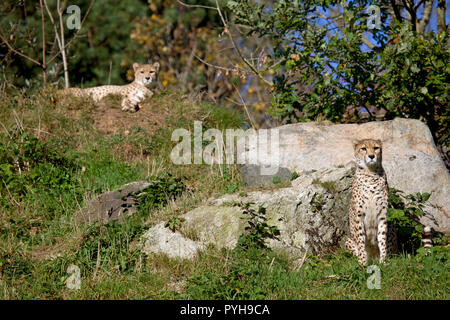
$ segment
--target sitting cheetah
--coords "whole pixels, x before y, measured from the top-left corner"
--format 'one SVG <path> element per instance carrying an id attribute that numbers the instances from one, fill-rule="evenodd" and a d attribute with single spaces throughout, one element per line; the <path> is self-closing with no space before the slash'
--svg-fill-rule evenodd
<path id="1" fill-rule="evenodd" d="M 90 95 L 96 103 L 103 98 L 110 94 L 119 94 L 123 97 L 121 104 L 123 111 L 129 111 L 133 112 L 137 111 L 140 106 L 139 104 L 147 97 L 151 97 L 154 93 L 146 87 L 156 82 L 160 65 L 158 62 L 151 64 L 144 64 L 140 65 L 134 62 L 133 66 L 135 77 L 134 81 L 127 85 L 107 85 L 90 88 L 81 89 L 79 88 L 70 88 L 58 91 L 63 95 L 69 94 L 78 97 Z"/>
<path id="2" fill-rule="evenodd" d="M 346 241 L 346 248 L 354 255 L 358 257 L 358 261 L 361 265 L 365 265 L 369 258 L 379 258 L 379 261 L 383 263 L 387 256 L 395 252 L 397 248 L 395 231 L 392 225 L 387 223 L 388 201 L 388 186 L 386 176 L 382 166 L 382 146 L 381 141 L 368 139 L 355 142 L 354 149 L 356 165 L 356 170 L 352 186 L 352 193 L 349 211 L 349 217 L 350 235 Z"/>

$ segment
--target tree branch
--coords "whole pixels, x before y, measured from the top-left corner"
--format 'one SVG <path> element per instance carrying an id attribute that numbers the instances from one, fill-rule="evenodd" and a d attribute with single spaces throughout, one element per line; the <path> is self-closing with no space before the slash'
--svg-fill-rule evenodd
<path id="1" fill-rule="evenodd" d="M 432 11 L 433 5 L 433 1 L 426 1 L 424 5 L 424 10 L 423 15 L 418 24 L 417 31 L 421 34 L 423 34 L 427 25 L 428 25 Z"/>
<path id="2" fill-rule="evenodd" d="M 274 83 L 268 80 L 263 76 L 260 73 L 253 64 L 246 59 L 237 45 L 229 30 L 228 25 L 224 18 L 218 2 L 218 0 L 216 0 L 216 6 L 218 13 L 223 25 L 224 25 L 225 30 L 224 30 L 227 34 L 236 52 L 242 61 L 250 68 L 253 73 L 265 83 L 271 87 Z"/>
<path id="3" fill-rule="evenodd" d="M 402 17 L 399 9 L 398 8 L 395 0 L 390 0 L 391 4 L 391 9 L 394 11 L 389 10 L 391 14 L 391 16 L 393 12 L 395 17 L 398 21 L 402 21 L 403 19 L 403 17 Z"/>
<path id="4" fill-rule="evenodd" d="M 331 19 L 341 32 L 343 32 L 345 27 L 345 22 L 343 22 L 342 15 L 340 12 L 339 7 L 335 8 L 331 8 L 330 11 L 330 16 L 329 18 L 325 16 L 322 14 L 320 14 L 320 17 L 326 19 Z M 365 36 L 361 34 L 360 39 L 361 37 L 361 41 L 365 44 L 372 50 L 376 48 L 376 46 L 368 40 Z"/>
<path id="5" fill-rule="evenodd" d="M 63 49 L 69 49 L 72 42 L 74 40 L 77 38 L 80 31 L 87 17 L 90 12 L 92 7 L 95 2 L 95 0 L 91 0 L 91 2 L 80 24 L 80 27 L 72 38 L 65 44 L 64 48 L 59 50 L 54 56 L 49 59 L 47 64 L 49 64 L 59 55 L 60 55 Z"/>
<path id="6" fill-rule="evenodd" d="M 62 54 L 62 58 L 64 66 L 65 84 L 65 88 L 68 88 L 68 80 L 66 75 L 67 70 L 67 66 L 65 58 L 65 51 L 63 45 L 63 43 L 60 37 L 57 26 L 53 18 L 53 16 L 48 6 L 47 1 L 48 0 L 43 0 L 47 13 L 54 28 L 54 31 L 57 42 L 59 47 Z M 57 7 L 58 15 L 60 15 L 60 0 L 58 0 L 57 3 Z M 61 29 L 61 33 L 63 33 L 63 29 Z"/>
<path id="7" fill-rule="evenodd" d="M 194 57 L 204 64 L 210 67 L 217 68 L 215 69 L 222 70 L 228 72 L 234 72 L 238 71 L 236 69 L 232 69 L 216 65 L 209 63 L 201 58 L 194 54 Z M 247 71 L 245 69 L 239 68 L 243 71 Z"/>
<path id="8" fill-rule="evenodd" d="M 252 127 L 256 130 L 256 126 L 255 126 L 254 122 L 251 117 L 246 104 L 245 101 L 240 93 L 238 88 L 233 84 L 232 85 L 235 89 L 238 95 L 241 100 L 245 110 L 248 118 Z"/>
<path id="9" fill-rule="evenodd" d="M 416 10 L 415 12 L 413 6 L 410 6 L 408 2 L 406 0 L 402 0 L 403 5 L 407 11 L 408 21 L 413 27 L 413 30 L 417 31 L 417 21 Z"/>
<path id="10" fill-rule="evenodd" d="M 376 46 L 369 41 L 364 35 L 361 35 L 361 39 L 363 43 L 367 45 L 371 50 L 372 48 L 372 50 L 376 48 Z"/>
<path id="11" fill-rule="evenodd" d="M 209 6 L 201 5 L 197 5 L 187 4 L 179 0 L 177 0 L 178 3 L 186 7 L 193 8 L 202 8 L 214 10 L 217 10 L 217 8 Z"/>
<path id="12" fill-rule="evenodd" d="M 57 10 L 59 18 L 60 29 L 61 37 L 61 48 L 65 48 L 64 26 L 62 13 L 66 5 L 66 1 L 61 8 L 60 6 L 60 0 L 58 0 L 57 3 Z M 62 50 L 61 53 L 63 61 L 64 70 L 65 88 L 69 88 L 69 81 L 68 68 L 67 61 L 66 50 Z"/>
<path id="13" fill-rule="evenodd" d="M 438 32 L 447 32 L 447 28 L 445 20 L 446 20 L 446 0 L 440 0 L 438 1 L 437 14 L 437 20 Z"/>
<path id="14" fill-rule="evenodd" d="M 42 64 L 38 61 L 24 54 L 13 48 L 2 34 L 0 32 L 0 38 L 12 52 L 28 60 L 41 67 L 42 67 Z"/>
<path id="15" fill-rule="evenodd" d="M 414 8 L 416 10 L 427 0 L 422 0 L 418 2 Z"/>
<path id="16" fill-rule="evenodd" d="M 46 60 L 46 47 L 45 28 L 45 21 L 44 10 L 42 0 L 40 0 L 41 23 L 42 31 L 42 63 L 43 79 L 43 83 L 44 87 L 46 86 L 47 82 L 47 74 L 46 67 L 47 69 Z"/>

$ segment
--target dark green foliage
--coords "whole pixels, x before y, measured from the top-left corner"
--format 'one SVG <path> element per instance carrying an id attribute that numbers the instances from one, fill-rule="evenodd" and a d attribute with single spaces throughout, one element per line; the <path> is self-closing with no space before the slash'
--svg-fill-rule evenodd
<path id="1" fill-rule="evenodd" d="M 138 197 L 140 202 L 139 207 L 138 205 L 139 210 L 147 211 L 151 208 L 156 207 L 161 207 L 166 205 L 168 200 L 174 199 L 180 195 L 185 191 L 185 186 L 180 178 L 174 177 L 170 174 L 167 174 L 152 178 L 153 184 L 140 193 Z"/>
<path id="2" fill-rule="evenodd" d="M 409 257 L 401 255 L 390 260 L 388 265 L 379 265 L 381 278 L 381 288 L 377 290 L 368 289 L 367 282 L 370 275 L 366 268 L 361 267 L 347 252 L 337 252 L 325 257 L 317 257 L 309 253 L 298 271 L 295 264 L 284 256 L 265 249 L 253 248 L 246 251 L 235 249 L 222 255 L 228 257 L 211 266 L 209 255 L 202 256 L 200 261 L 206 260 L 207 264 L 188 279 L 185 293 L 181 298 L 190 299 L 323 299 L 445 299 L 448 295 L 448 282 L 446 278 L 448 267 L 449 249 L 444 247 L 432 248 L 431 253 Z M 402 286 L 397 285 L 402 282 Z"/>
<path id="3" fill-rule="evenodd" d="M 181 227 L 182 222 L 184 222 L 184 218 L 179 217 L 175 216 L 170 216 L 164 225 L 164 227 L 168 228 L 173 232 L 174 232 L 180 229 Z"/>
<path id="4" fill-rule="evenodd" d="M 226 181 L 226 187 L 225 192 L 228 193 L 234 193 L 238 191 L 242 186 L 242 181 L 238 178 L 240 178 L 240 176 L 236 177 L 236 173 L 232 170 L 230 166 L 223 164 L 219 166 L 221 166 L 222 176 L 225 183 Z"/>
<path id="5" fill-rule="evenodd" d="M 298 178 L 299 176 L 299 174 L 295 171 L 292 173 L 291 180 L 294 180 Z"/>
<path id="6" fill-rule="evenodd" d="M 127 0 L 123 1 L 96 1 L 93 6 L 78 36 L 67 49 L 67 57 L 70 79 L 72 86 L 91 86 L 103 84 L 121 84 L 129 82 L 127 78 L 127 70 L 131 68 L 133 62 L 145 63 L 148 59 L 152 59 L 154 53 L 146 51 L 146 56 L 139 55 L 137 51 L 138 44 L 131 39 L 130 35 L 137 21 L 148 13 L 148 5 L 146 0 Z M 7 37 L 13 47 L 36 60 L 42 63 L 42 45 L 41 14 L 38 1 L 24 2 L 23 6 L 14 1 L 7 0 L 0 3 L 0 32 Z M 30 90 L 37 88 L 42 84 L 42 69 L 28 60 L 9 52 L 7 46 L 0 41 L 0 57 L 4 62 L 6 76 L 10 85 L 26 87 Z M 59 56 L 47 66 L 48 80 L 56 84 L 61 79 L 62 73 L 62 60 Z M 51 52 L 51 45 L 54 39 L 54 29 L 44 8 L 46 23 L 46 38 L 47 42 L 46 52 L 48 62 L 57 51 L 55 47 Z M 92 0 L 80 0 L 75 3 L 80 8 L 82 20 Z M 57 19 L 56 0 L 46 0 L 55 20 Z M 78 29 L 70 30 L 65 26 L 65 33 L 66 45 Z M 64 10 L 63 19 L 65 24 L 69 16 Z"/>
<path id="7" fill-rule="evenodd" d="M 28 257 L 24 256 L 22 252 L 15 250 L 9 251 L 9 252 L 2 248 L 0 248 L 0 275 L 10 279 L 19 278 L 32 272 L 32 267 L 28 260 Z"/>
<path id="8" fill-rule="evenodd" d="M 150 59 L 154 58 L 154 52 L 146 52 L 144 57 L 138 54 L 138 44 L 131 39 L 130 35 L 136 23 L 140 18 L 148 15 L 148 1 L 142 0 L 126 0 L 124 1 L 96 1 L 83 28 L 84 34 L 89 34 L 88 38 L 80 38 L 75 41 L 70 51 L 71 55 L 69 62 L 71 79 L 71 83 L 77 86 L 81 84 L 85 86 L 91 86 L 109 84 L 121 84 L 128 83 L 127 72 L 134 62 L 145 63 Z M 83 14 L 89 5 L 90 0 L 83 0 L 79 5 Z"/>
<path id="9" fill-rule="evenodd" d="M 229 254 L 229 259 L 225 263 L 227 264 L 225 268 L 219 272 L 215 271 L 205 271 L 193 275 L 189 278 L 185 297 L 191 299 L 266 299 L 274 294 L 278 290 L 283 290 L 282 286 L 289 281 L 290 275 L 286 261 L 266 249 L 256 248 L 249 248 L 245 251 L 236 249 Z"/>
<path id="10" fill-rule="evenodd" d="M 415 252 L 421 245 L 423 227 L 419 220 L 424 214 L 422 209 L 424 204 L 431 195 L 428 193 L 418 193 L 415 195 L 402 195 L 402 191 L 390 187 L 389 195 L 388 221 L 393 222 L 397 230 L 399 249 L 408 252 Z"/>
<path id="11" fill-rule="evenodd" d="M 240 205 L 243 209 L 243 214 L 247 216 L 246 219 L 248 224 L 245 228 L 244 234 L 239 237 L 238 242 L 238 247 L 246 250 L 252 247 L 261 248 L 266 248 L 266 239 L 276 239 L 280 232 L 276 226 L 269 226 L 267 222 L 266 211 L 265 207 L 259 206 L 257 211 L 251 208 L 252 203 L 245 203 Z"/>
<path id="12" fill-rule="evenodd" d="M 100 255 L 103 270 L 115 270 L 125 272 L 129 271 L 135 264 L 142 253 L 130 249 L 130 242 L 145 231 L 141 221 L 132 218 L 121 225 L 115 221 L 103 226 L 93 225 L 84 233 L 83 240 L 83 244 L 74 257 L 73 262 L 77 264 L 86 274 L 95 270 L 97 258 Z"/>
<path id="13" fill-rule="evenodd" d="M 340 13 L 343 17 L 323 19 L 331 12 L 337 1 L 286 1 L 264 2 L 240 0 L 228 2 L 228 6 L 234 13 L 237 24 L 245 25 L 248 36 L 261 36 L 273 42 L 267 67 L 273 76 L 272 100 L 272 114 L 287 122 L 318 120 L 328 119 L 334 122 L 358 122 L 399 117 L 419 119 L 425 122 L 430 128 L 436 143 L 444 156 L 449 143 L 450 109 L 448 105 L 448 84 L 450 80 L 450 52 L 447 46 L 450 34 L 430 32 L 419 33 L 414 31 L 410 24 L 397 21 L 390 16 L 390 21 L 386 22 L 389 14 L 388 7 L 383 1 L 345 1 L 345 7 Z M 381 6 L 382 23 L 379 29 L 368 29 L 366 8 L 373 4 Z"/>

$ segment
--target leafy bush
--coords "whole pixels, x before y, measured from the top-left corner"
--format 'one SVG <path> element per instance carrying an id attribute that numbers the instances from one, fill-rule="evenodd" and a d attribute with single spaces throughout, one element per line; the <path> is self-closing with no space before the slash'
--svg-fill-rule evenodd
<path id="1" fill-rule="evenodd" d="M 181 227 L 182 222 L 184 222 L 184 218 L 179 217 L 175 216 L 170 216 L 169 218 L 164 225 L 164 227 L 168 228 L 173 232 L 174 232 L 180 229 Z"/>
<path id="2" fill-rule="evenodd" d="M 17 250 L 8 251 L 0 247 L 0 277 L 9 278 L 7 279 L 15 278 L 19 278 L 24 275 L 30 274 L 33 268 L 31 263 L 23 253 Z"/>
<path id="3" fill-rule="evenodd" d="M 266 239 L 276 239 L 280 232 L 276 226 L 269 226 L 267 223 L 266 210 L 263 206 L 259 206 L 257 211 L 251 208 L 252 203 L 245 203 L 240 205 L 243 209 L 243 214 L 247 215 L 246 219 L 248 224 L 245 228 L 244 234 L 239 237 L 237 246 L 245 250 L 252 247 L 261 248 L 266 248 Z"/>
<path id="4" fill-rule="evenodd" d="M 180 178 L 174 177 L 170 174 L 166 175 L 152 178 L 153 184 L 148 187 L 140 193 L 138 197 L 139 201 L 138 210 L 148 211 L 151 207 L 160 207 L 165 206 L 170 199 L 174 199 L 180 195 L 184 192 L 186 188 L 184 184 Z"/>
<path id="5" fill-rule="evenodd" d="M 388 221 L 393 222 L 397 230 L 399 249 L 410 252 L 415 252 L 421 245 L 423 227 L 419 220 L 424 214 L 422 209 L 425 202 L 429 199 L 430 195 L 429 193 L 418 193 L 415 195 L 402 195 L 402 191 L 390 187 L 389 195 Z"/>
<path id="6" fill-rule="evenodd" d="M 266 299 L 283 298 L 276 295 L 281 291 L 290 291 L 294 288 L 299 285 L 299 279 L 294 279 L 292 270 L 289 267 L 289 259 L 283 255 L 267 249 L 268 248 L 252 247 L 245 250 L 238 246 L 230 251 L 223 249 L 220 256 L 226 256 L 226 259 L 221 259 L 215 263 L 211 261 L 208 252 L 201 257 L 200 264 L 200 268 L 187 279 L 186 293 L 184 299 Z M 205 269 L 205 262 L 208 264 Z"/>

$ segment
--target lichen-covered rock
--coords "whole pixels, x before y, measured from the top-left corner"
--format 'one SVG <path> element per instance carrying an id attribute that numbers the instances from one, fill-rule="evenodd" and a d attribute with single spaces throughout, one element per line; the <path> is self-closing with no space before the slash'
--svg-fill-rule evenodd
<path id="1" fill-rule="evenodd" d="M 351 193 L 351 187 L 354 171 L 353 166 L 350 164 L 345 167 L 332 170 L 323 170 L 302 175 L 292 182 L 292 187 L 273 190 L 251 192 L 244 196 L 230 195 L 210 201 L 211 204 L 223 206 L 228 203 L 254 203 L 255 208 L 261 205 L 265 207 L 269 225 L 275 225 L 281 232 L 278 240 L 271 239 L 267 242 L 270 247 L 283 250 L 295 256 L 303 254 L 305 250 L 314 254 L 324 254 L 338 248 L 343 244 L 345 235 L 348 231 L 348 205 Z"/>
<path id="2" fill-rule="evenodd" d="M 187 213 L 183 217 L 185 220 L 180 231 L 187 235 L 190 234 L 203 243 L 209 243 L 213 244 L 218 248 L 232 248 L 236 246 L 239 235 L 244 232 L 244 227 L 242 211 L 240 207 L 231 205 L 229 206 L 219 206 L 207 205 L 195 209 Z"/>
<path id="3" fill-rule="evenodd" d="M 160 223 L 147 231 L 143 236 L 144 242 L 142 248 L 143 252 L 147 253 L 152 253 L 165 254 L 171 258 L 192 259 L 198 254 L 198 251 L 204 249 L 204 244 L 185 238 L 179 231 L 173 232 L 168 228 L 164 227 L 164 223 Z"/>
<path id="4" fill-rule="evenodd" d="M 266 210 L 267 223 L 277 227 L 280 232 L 278 239 L 269 239 L 266 244 L 273 249 L 282 250 L 293 256 L 302 256 L 306 251 L 319 255 L 327 253 L 342 246 L 348 231 L 348 207 L 354 170 L 352 164 L 348 166 L 331 170 L 324 170 L 302 175 L 292 182 L 292 187 L 269 190 L 250 192 L 244 195 L 233 194 L 209 200 L 207 204 L 191 211 L 182 216 L 184 220 L 178 238 L 182 233 L 185 240 L 190 240 L 191 246 L 186 246 L 181 238 L 168 239 L 157 234 L 161 232 L 160 227 L 150 229 L 146 234 L 146 239 L 153 239 L 151 248 L 160 248 L 158 252 L 170 250 L 172 256 L 174 249 L 180 257 L 185 247 L 188 252 L 202 249 L 211 243 L 219 248 L 232 248 L 236 246 L 239 236 L 243 233 L 247 223 L 241 205 L 247 203 L 253 203 L 252 208 L 256 210 L 262 205 Z M 173 241 L 172 247 L 166 248 L 165 241 Z M 190 252 L 186 257 L 193 257 Z M 187 239 L 188 236 L 196 240 Z M 171 232 L 166 228 L 165 232 Z M 149 247 L 147 241 L 145 246 Z"/>

